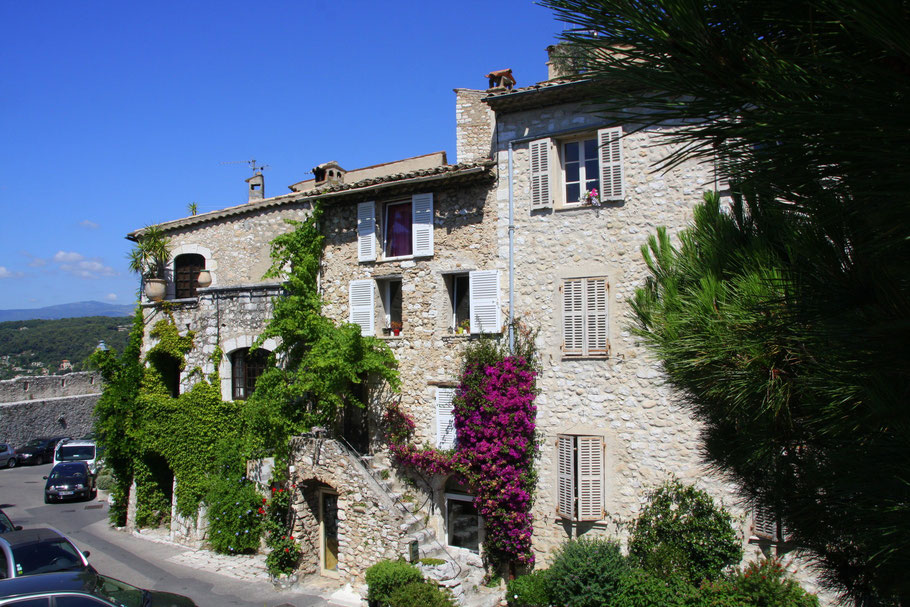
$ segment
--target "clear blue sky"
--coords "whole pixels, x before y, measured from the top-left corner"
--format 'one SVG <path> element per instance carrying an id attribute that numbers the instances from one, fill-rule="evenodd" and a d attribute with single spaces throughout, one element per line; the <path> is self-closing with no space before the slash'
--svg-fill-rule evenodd
<path id="1" fill-rule="evenodd" d="M 192 201 L 204 212 L 245 202 L 249 167 L 225 162 L 252 159 L 271 167 L 265 173 L 267 196 L 282 194 L 318 164 L 332 159 L 349 169 L 442 150 L 455 162 L 454 88 L 485 88 L 487 72 L 511 67 L 520 87 L 546 79 L 546 48 L 563 28 L 550 11 L 525 0 L 440 2 L 425 1 L 237 2 L 230 0 L 195 2 L 50 1 L 24 2 L 2 0 L 0 10 L 4 31 L 0 43 L 0 210 L 0 309 L 27 308 L 89 300 L 133 304 L 139 279 L 127 270 L 125 233 L 149 224 L 184 217 Z"/>

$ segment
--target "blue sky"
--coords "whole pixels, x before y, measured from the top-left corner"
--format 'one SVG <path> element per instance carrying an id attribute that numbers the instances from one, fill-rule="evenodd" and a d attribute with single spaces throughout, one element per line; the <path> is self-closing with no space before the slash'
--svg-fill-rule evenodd
<path id="1" fill-rule="evenodd" d="M 455 161 L 454 88 L 485 88 L 487 72 L 511 67 L 520 87 L 546 79 L 546 48 L 563 28 L 550 11 L 525 0 L 441 2 L 375 2 L 344 0 L 332 2 L 174 2 L 70 1 L 16 2 L 0 1 L 0 20 L 5 25 L 0 47 L 0 122 L 3 131 L 0 162 L 0 309 L 29 308 L 87 300 L 133 304 L 139 279 L 127 270 L 128 232 L 146 225 L 187 216 L 191 201 L 203 212 L 245 202 L 248 165 L 228 162 L 254 159 L 271 167 L 265 171 L 267 197 L 281 194 L 318 164 L 332 159 L 349 169 L 443 150 Z"/>

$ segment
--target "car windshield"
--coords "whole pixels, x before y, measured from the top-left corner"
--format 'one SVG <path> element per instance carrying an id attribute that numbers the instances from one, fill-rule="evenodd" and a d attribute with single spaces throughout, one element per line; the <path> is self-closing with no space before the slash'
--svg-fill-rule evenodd
<path id="1" fill-rule="evenodd" d="M 58 461 L 71 461 L 90 460 L 95 458 L 95 447 L 90 445 L 86 446 L 68 446 L 64 445 L 59 448 L 58 457 Z"/>
<path id="2" fill-rule="evenodd" d="M 14 530 L 14 527 L 12 523 L 5 513 L 0 510 L 0 533 Z"/>
<path id="3" fill-rule="evenodd" d="M 145 599 L 146 591 L 121 581 L 99 574 L 97 577 L 98 583 L 94 590 L 94 594 L 124 607 L 143 607 L 146 603 Z"/>
<path id="4" fill-rule="evenodd" d="M 70 480 L 77 481 L 84 481 L 86 477 L 83 471 L 68 469 L 52 471 L 48 480 L 55 480 L 59 481 L 63 480 L 70 481 Z"/>
<path id="5" fill-rule="evenodd" d="M 41 439 L 35 439 L 28 441 L 25 445 L 25 447 L 43 447 L 46 442 L 45 440 Z"/>
<path id="6" fill-rule="evenodd" d="M 21 576 L 61 571 L 80 569 L 84 566 L 82 559 L 71 544 L 63 539 L 29 543 L 13 547 L 12 552 L 16 576 Z"/>

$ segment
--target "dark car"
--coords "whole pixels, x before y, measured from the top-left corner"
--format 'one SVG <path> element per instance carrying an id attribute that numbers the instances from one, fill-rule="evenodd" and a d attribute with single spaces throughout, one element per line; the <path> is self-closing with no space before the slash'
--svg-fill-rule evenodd
<path id="1" fill-rule="evenodd" d="M 68 437 L 59 436 L 57 437 L 42 437 L 33 439 L 29 441 L 24 445 L 16 449 L 16 453 L 19 464 L 42 464 L 51 462 L 53 459 L 54 450 L 58 442 Z"/>
<path id="2" fill-rule="evenodd" d="M 50 474 L 42 478 L 47 480 L 45 488 L 45 503 L 77 498 L 86 499 L 94 498 L 96 494 L 95 478 L 86 462 L 82 461 L 57 463 L 52 469 Z"/>
<path id="3" fill-rule="evenodd" d="M 20 600 L 56 597 L 56 605 L 71 605 L 133 607 L 195 607 L 195 603 L 189 598 L 181 595 L 165 592 L 144 590 L 90 570 L 78 572 L 51 573 L 7 580 L 0 580 L 0 606 L 14 606 Z M 73 597 L 67 601 L 59 599 L 63 597 Z M 28 602 L 27 605 L 41 604 Z"/>
<path id="4" fill-rule="evenodd" d="M 21 530 L 23 526 L 18 526 L 14 525 L 6 514 L 0 508 L 0 533 L 3 533 L 11 531 Z"/>
<path id="5" fill-rule="evenodd" d="M 87 568 L 92 570 L 87 559 L 88 553 L 83 553 L 65 536 L 55 529 L 47 528 L 36 528 L 34 529 L 17 530 L 0 534 L 0 579 L 11 578 L 61 571 L 81 571 Z"/>

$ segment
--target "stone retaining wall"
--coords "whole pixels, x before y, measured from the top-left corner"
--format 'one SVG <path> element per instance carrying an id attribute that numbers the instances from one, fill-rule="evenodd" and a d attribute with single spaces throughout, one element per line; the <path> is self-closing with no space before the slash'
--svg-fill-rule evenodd
<path id="1" fill-rule="evenodd" d="M 94 407 L 101 395 L 97 394 L 80 395 L 0 404 L 0 441 L 6 442 L 19 446 L 33 438 L 45 436 L 69 436 L 75 438 L 81 437 L 92 431 Z"/>
<path id="2" fill-rule="evenodd" d="M 18 377 L 14 379 L 0 381 L 0 403 L 7 403 L 36 400 L 69 396 L 77 396 L 100 393 L 103 389 L 100 374 L 88 372 L 79 372 L 63 375 Z"/>

